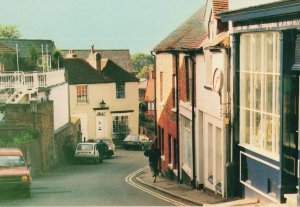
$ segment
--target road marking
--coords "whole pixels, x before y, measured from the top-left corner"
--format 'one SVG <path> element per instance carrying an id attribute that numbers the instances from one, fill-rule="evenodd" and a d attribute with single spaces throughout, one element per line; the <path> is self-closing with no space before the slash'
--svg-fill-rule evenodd
<path id="1" fill-rule="evenodd" d="M 133 177 L 135 176 L 146 169 L 150 167 L 146 166 L 132 173 L 125 178 L 125 180 L 126 182 L 134 187 L 139 189 L 160 199 L 171 203 L 178 206 L 187 206 L 186 204 L 182 203 L 167 197 L 155 192 L 148 189 L 142 186 L 137 184 L 132 181 Z"/>

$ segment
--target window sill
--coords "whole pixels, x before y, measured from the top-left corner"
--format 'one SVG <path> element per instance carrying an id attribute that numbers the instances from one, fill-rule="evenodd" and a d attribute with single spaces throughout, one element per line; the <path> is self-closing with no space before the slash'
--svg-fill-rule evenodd
<path id="1" fill-rule="evenodd" d="M 161 160 L 165 162 L 165 156 L 163 154 L 161 157 Z"/>
<path id="2" fill-rule="evenodd" d="M 239 144 L 239 146 L 251 151 L 256 153 L 265 157 L 273 160 L 279 162 L 279 155 L 274 153 L 268 152 L 262 149 L 252 146 L 248 144 L 242 143 L 244 144 Z"/>

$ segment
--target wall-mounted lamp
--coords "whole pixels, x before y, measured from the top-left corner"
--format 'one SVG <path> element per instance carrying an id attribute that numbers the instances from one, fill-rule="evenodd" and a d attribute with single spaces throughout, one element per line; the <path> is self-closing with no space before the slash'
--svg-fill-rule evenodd
<path id="1" fill-rule="evenodd" d="M 102 109 L 106 108 L 106 104 L 102 98 L 102 101 L 100 103 L 100 108 Z"/>

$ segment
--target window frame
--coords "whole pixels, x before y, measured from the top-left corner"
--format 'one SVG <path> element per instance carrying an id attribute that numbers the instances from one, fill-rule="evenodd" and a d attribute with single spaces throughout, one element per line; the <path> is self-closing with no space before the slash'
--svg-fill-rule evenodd
<path id="1" fill-rule="evenodd" d="M 83 104 L 88 103 L 88 85 L 86 84 L 78 84 L 80 85 L 76 85 L 76 98 L 77 104 Z"/>
<path id="2" fill-rule="evenodd" d="M 279 159 L 280 123 L 280 75 L 280 65 L 279 32 L 269 31 L 271 32 L 257 32 L 241 34 L 240 41 L 240 54 L 239 85 L 240 90 L 239 93 L 240 100 L 238 105 L 239 109 L 239 118 L 240 122 L 239 126 L 240 136 L 240 145 L 247 148 L 276 159 Z"/>
<path id="3" fill-rule="evenodd" d="M 125 82 L 117 82 L 116 85 L 116 99 L 124 99 L 126 98 L 126 94 L 125 89 L 126 91 L 125 87 L 126 88 Z"/>

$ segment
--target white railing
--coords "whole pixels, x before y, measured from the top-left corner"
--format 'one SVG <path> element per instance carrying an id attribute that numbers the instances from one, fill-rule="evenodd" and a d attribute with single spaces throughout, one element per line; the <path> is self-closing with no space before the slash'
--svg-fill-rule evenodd
<path id="1" fill-rule="evenodd" d="M 37 71 L 31 72 L 4 72 L 0 73 L 0 90 L 3 89 L 9 89 L 9 88 L 33 90 L 33 91 L 38 90 L 39 87 L 50 87 L 56 85 L 61 84 L 65 82 L 65 75 L 64 77 L 65 70 L 63 69 L 58 69 L 60 70 L 55 70 L 44 72 L 35 72 Z"/>

